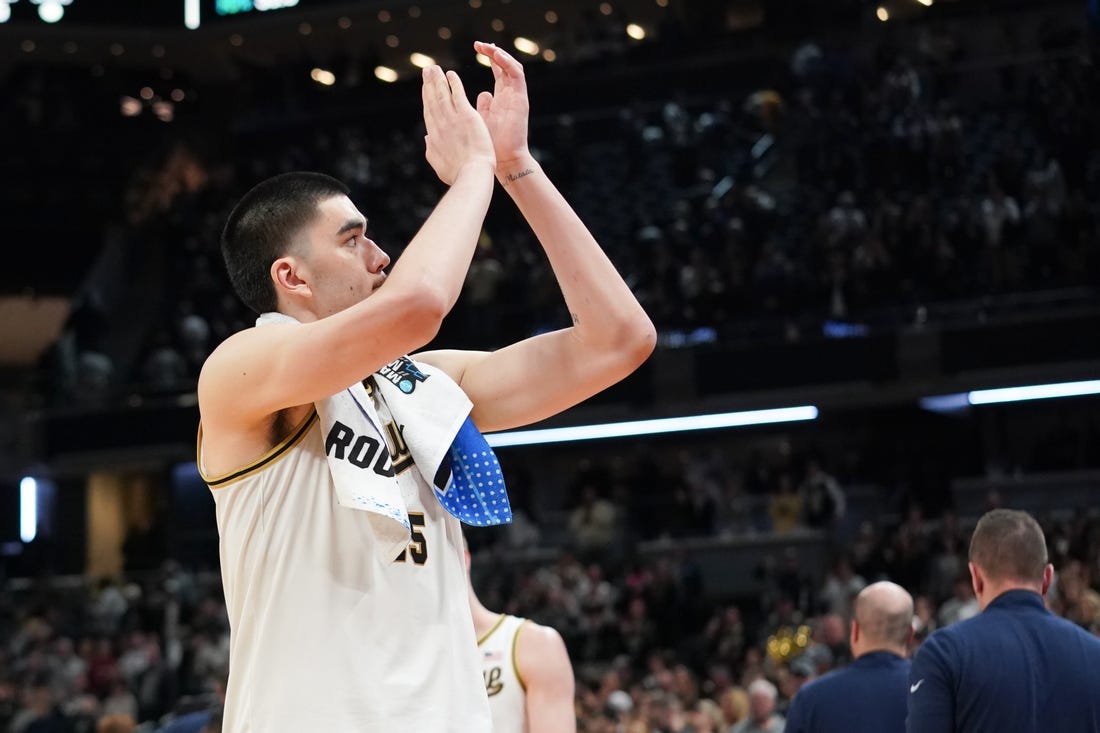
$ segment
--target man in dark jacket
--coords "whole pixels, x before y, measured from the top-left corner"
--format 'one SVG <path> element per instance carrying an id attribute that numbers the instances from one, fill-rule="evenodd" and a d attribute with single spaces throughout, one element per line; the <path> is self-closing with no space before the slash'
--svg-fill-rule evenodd
<path id="1" fill-rule="evenodd" d="M 867 586 L 856 597 L 850 631 L 850 646 L 855 659 L 849 666 L 829 673 L 803 686 L 793 700 L 788 712 L 785 733 L 904 733 L 909 670 L 907 647 L 913 635 L 914 602 L 909 593 L 894 583 L 883 581 Z"/>
<path id="2" fill-rule="evenodd" d="M 1049 564 L 1045 538 L 1039 524 L 1026 512 L 998 509 L 989 512 L 978 521 L 971 540 L 969 570 L 982 613 L 933 633 L 919 649 L 910 672 L 908 733 L 977 733 L 1011 731 L 1015 733 L 1100 733 L 1100 640 L 1047 610 L 1043 599 L 1053 580 L 1053 567 Z"/>

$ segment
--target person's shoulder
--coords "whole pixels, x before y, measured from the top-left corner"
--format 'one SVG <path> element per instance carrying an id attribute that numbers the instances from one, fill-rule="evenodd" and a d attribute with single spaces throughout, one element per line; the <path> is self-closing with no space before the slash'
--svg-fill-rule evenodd
<path id="1" fill-rule="evenodd" d="M 968 640 L 971 635 L 970 630 L 978 616 L 965 621 L 961 621 L 936 630 L 923 641 L 914 653 L 912 661 L 914 665 L 924 662 L 934 657 L 939 658 L 953 658 L 960 647 L 968 645 Z"/>
<path id="2" fill-rule="evenodd" d="M 803 684 L 796 694 L 795 699 L 800 699 L 804 702 L 811 702 L 822 695 L 829 695 L 837 687 L 843 685 L 844 673 L 849 672 L 848 668 L 833 670 Z"/>
<path id="3" fill-rule="evenodd" d="M 521 621 L 515 633 L 515 640 L 513 648 L 513 662 L 516 674 L 525 690 L 532 683 L 541 689 L 572 690 L 574 676 L 568 650 L 560 633 L 552 627 L 539 624 L 531 620 L 517 617 Z"/>
<path id="4" fill-rule="evenodd" d="M 848 666 L 833 670 L 804 684 L 797 693 L 796 697 L 804 697 L 804 702 L 811 702 L 822 697 L 833 697 L 853 683 L 854 678 L 860 677 L 862 670 Z"/>
<path id="5" fill-rule="evenodd" d="M 273 333 L 270 329 L 265 329 L 262 334 L 258 327 L 253 326 L 236 332 L 230 335 L 217 345 L 206 358 L 200 372 L 200 385 L 203 375 L 208 377 L 222 369 L 227 368 L 229 364 L 234 363 L 241 352 L 246 352 L 254 346 L 259 338 Z"/>
<path id="6" fill-rule="evenodd" d="M 1049 625 L 1081 644 L 1088 653 L 1100 659 L 1100 638 L 1067 618 L 1051 613 L 1046 620 Z"/>
<path id="7" fill-rule="evenodd" d="M 200 733 L 202 730 L 212 718 L 212 712 L 205 710 L 200 711 L 196 711 L 182 715 L 174 719 L 161 728 L 157 729 L 154 733 Z"/>
<path id="8" fill-rule="evenodd" d="M 516 631 L 517 643 L 546 651 L 552 651 L 560 648 L 564 649 L 564 641 L 562 636 L 555 628 L 538 623 L 528 618 L 516 617 L 520 623 Z"/>
<path id="9" fill-rule="evenodd" d="M 935 639 L 942 642 L 962 643 L 966 640 L 975 636 L 981 636 L 1000 625 L 1000 619 L 988 610 L 966 619 L 960 620 L 938 629 L 931 634 L 926 642 Z"/>

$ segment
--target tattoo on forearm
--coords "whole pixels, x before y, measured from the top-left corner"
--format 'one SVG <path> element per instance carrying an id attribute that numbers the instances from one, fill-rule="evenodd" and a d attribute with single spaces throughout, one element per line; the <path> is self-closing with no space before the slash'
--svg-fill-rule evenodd
<path id="1" fill-rule="evenodd" d="M 574 325 L 578 325 L 580 321 L 579 315 L 575 312 L 571 312 L 570 314 Z"/>
<path id="2" fill-rule="evenodd" d="M 522 178 L 534 174 L 534 168 L 529 168 L 514 174 L 510 173 L 505 175 L 504 180 L 505 185 L 512 183 Z"/>

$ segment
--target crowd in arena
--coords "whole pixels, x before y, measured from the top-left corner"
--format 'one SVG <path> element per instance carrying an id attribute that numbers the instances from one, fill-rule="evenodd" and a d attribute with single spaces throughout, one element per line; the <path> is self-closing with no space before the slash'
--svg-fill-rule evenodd
<path id="1" fill-rule="evenodd" d="M 531 130 L 536 154 L 610 254 L 653 319 L 666 347 L 718 340 L 792 341 L 820 336 L 827 321 L 872 328 L 920 322 L 941 302 L 983 301 L 1025 292 L 1086 288 L 1100 276 L 1100 166 L 1095 51 L 1082 30 L 1053 21 L 1030 29 L 930 25 L 849 46 L 827 35 L 788 46 L 768 60 L 751 59 L 758 85 L 638 98 L 626 107 L 595 107 L 539 116 L 537 104 Z M 395 119 L 389 125 L 329 114 L 325 122 L 237 133 L 232 145 L 184 134 L 130 183 L 125 220 L 112 236 L 130 262 L 158 254 L 150 269 L 131 273 L 158 283 L 142 301 L 149 310 L 133 320 L 145 336 L 124 358 L 104 352 L 102 325 L 110 316 L 94 286 L 85 292 L 69 330 L 69 394 L 95 400 L 95 384 L 74 385 L 73 381 L 139 385 L 155 393 L 189 388 L 207 352 L 254 317 L 231 295 L 217 244 L 229 207 L 254 181 L 283 170 L 324 170 L 348 182 L 380 245 L 396 255 L 440 192 L 422 161 L 421 138 L 414 125 Z M 450 346 L 488 348 L 561 325 L 564 314 L 549 268 L 532 236 L 505 203 L 491 209 L 465 292 L 439 338 Z M 317 98 L 303 91 L 284 100 L 280 115 L 296 120 Z"/>
<path id="2" fill-rule="evenodd" d="M 832 562 L 823 577 L 813 577 L 783 552 L 759 571 L 759 598 L 719 597 L 704 593 L 698 567 L 689 552 L 623 556 L 571 539 L 552 560 L 530 567 L 509 564 L 503 542 L 475 552 L 473 579 L 480 598 L 489 608 L 528 617 L 558 629 L 566 641 L 578 680 L 576 706 L 582 732 L 726 733 L 747 718 L 763 729 L 782 731 L 782 713 L 803 683 L 851 661 L 847 635 L 854 596 L 869 583 L 886 578 L 904 585 L 915 596 L 914 648 L 933 631 L 979 613 L 966 566 L 968 528 L 951 514 L 932 521 L 913 511 L 898 524 L 864 523 L 851 544 L 833 547 Z M 46 578 L 3 595 L 0 620 L 0 729 L 14 733 L 94 731 L 102 718 L 141 726 L 99 729 L 155 731 L 175 720 L 217 712 L 228 669 L 229 629 L 218 574 L 167 560 L 154 572 L 66 586 Z M 1050 609 L 1100 636 L 1100 522 L 1081 515 L 1052 515 L 1043 522 L 1057 579 L 1047 599 Z M 769 639 L 797 639 L 787 654 L 777 654 Z M 815 519 L 805 511 L 796 520 L 800 526 Z"/>

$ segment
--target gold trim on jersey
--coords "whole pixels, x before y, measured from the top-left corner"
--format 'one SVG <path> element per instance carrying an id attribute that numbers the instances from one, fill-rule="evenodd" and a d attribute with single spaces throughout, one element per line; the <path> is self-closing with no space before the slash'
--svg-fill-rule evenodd
<path id="1" fill-rule="evenodd" d="M 515 676 L 525 694 L 527 690 L 526 684 L 520 672 L 518 662 L 518 654 L 519 636 L 522 629 L 529 623 L 529 619 L 524 619 L 517 627 L 514 636 L 512 646 L 512 663 Z"/>
<path id="2" fill-rule="evenodd" d="M 200 475 L 211 489 L 220 489 L 254 474 L 274 463 L 282 457 L 305 437 L 309 430 L 319 418 L 315 409 L 309 413 L 289 435 L 266 452 L 262 456 L 238 469 L 217 477 L 208 477 L 202 467 L 201 453 L 202 427 L 200 422 L 198 431 L 197 444 L 197 464 Z"/>
<path id="3" fill-rule="evenodd" d="M 477 640 L 477 645 L 479 646 L 485 642 L 504 622 L 507 618 L 507 614 L 500 614 L 499 618 L 487 632 Z"/>

